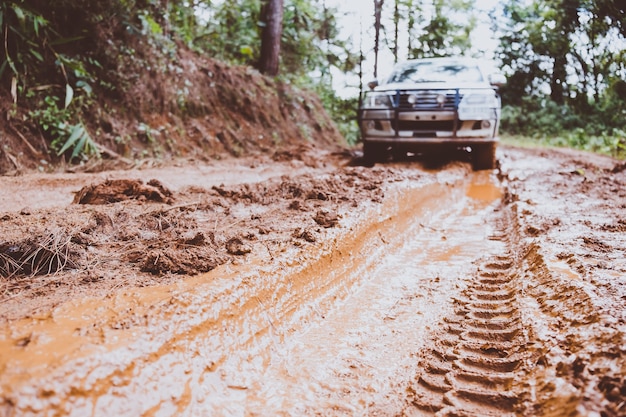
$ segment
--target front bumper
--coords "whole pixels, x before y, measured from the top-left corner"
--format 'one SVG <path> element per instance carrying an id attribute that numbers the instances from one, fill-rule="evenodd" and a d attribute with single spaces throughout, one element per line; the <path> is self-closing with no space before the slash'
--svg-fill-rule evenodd
<path id="1" fill-rule="evenodd" d="M 500 107 L 483 107 L 479 106 L 465 107 L 461 104 L 463 96 L 459 89 L 447 90 L 401 90 L 390 96 L 390 108 L 361 107 L 358 114 L 361 137 L 364 142 L 394 145 L 427 145 L 446 144 L 464 146 L 476 144 L 497 142 L 500 113 Z M 426 99 L 422 102 L 408 103 L 404 97 L 412 95 L 420 97 L 447 96 L 446 100 L 439 103 Z"/>

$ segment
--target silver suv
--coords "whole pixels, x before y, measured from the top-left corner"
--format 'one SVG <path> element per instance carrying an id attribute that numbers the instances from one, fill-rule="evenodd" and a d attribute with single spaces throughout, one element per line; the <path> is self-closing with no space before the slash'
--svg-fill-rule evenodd
<path id="1" fill-rule="evenodd" d="M 407 61 L 396 66 L 387 80 L 379 84 L 375 81 L 369 84 L 370 90 L 361 95 L 358 115 L 365 161 L 370 164 L 384 160 L 390 155 L 405 155 L 409 152 L 429 155 L 446 153 L 462 148 L 470 151 L 474 170 L 493 169 L 496 164 L 495 154 L 498 141 L 498 132 L 501 104 L 497 89 L 507 81 L 501 74 L 487 74 L 481 67 L 478 61 L 464 58 L 433 58 Z"/>

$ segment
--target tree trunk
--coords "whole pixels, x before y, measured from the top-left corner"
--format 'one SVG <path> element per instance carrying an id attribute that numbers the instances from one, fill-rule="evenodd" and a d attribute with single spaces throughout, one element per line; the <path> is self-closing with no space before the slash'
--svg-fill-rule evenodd
<path id="1" fill-rule="evenodd" d="M 393 50 L 394 58 L 394 63 L 398 63 L 399 43 L 399 33 L 400 15 L 399 4 L 400 0 L 395 0 L 394 19 L 394 46 Z"/>
<path id="2" fill-rule="evenodd" d="M 374 0 L 375 12 L 375 40 L 374 51 L 375 55 L 374 70 L 374 78 L 378 78 L 378 56 L 380 40 L 381 18 L 383 4 L 385 0 Z"/>
<path id="3" fill-rule="evenodd" d="M 412 0 L 409 0 L 406 5 L 408 13 L 407 26 L 408 41 L 407 50 L 407 56 L 409 59 L 414 58 L 413 43 L 413 33 L 415 25 L 415 20 L 414 13 L 415 13 Z"/>
<path id="4" fill-rule="evenodd" d="M 360 19 L 360 23 L 359 46 L 359 74 L 358 72 L 359 79 L 359 92 L 363 91 L 363 63 L 365 59 L 363 51 L 363 27 L 362 22 Z M 359 105 L 361 105 L 361 93 L 359 96 Z"/>
<path id="5" fill-rule="evenodd" d="M 270 76 L 275 76 L 279 73 L 280 44 L 282 33 L 282 24 L 284 8 L 283 5 L 283 0 L 266 0 L 262 16 L 262 20 L 265 24 L 262 32 L 261 51 L 258 68 L 263 73 Z"/>

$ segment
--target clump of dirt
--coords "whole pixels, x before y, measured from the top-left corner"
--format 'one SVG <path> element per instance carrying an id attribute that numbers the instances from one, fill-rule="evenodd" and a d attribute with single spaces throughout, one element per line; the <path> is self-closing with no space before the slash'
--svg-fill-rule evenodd
<path id="1" fill-rule="evenodd" d="M 219 265 L 225 263 L 227 258 L 219 254 L 215 248 L 207 248 L 203 249 L 203 245 L 195 245 L 189 246 L 183 245 L 172 248 L 159 248 L 151 250 L 141 263 L 140 271 L 147 272 L 156 275 L 161 275 L 167 273 L 192 275 L 210 271 Z M 233 253 L 236 254 L 244 254 L 242 253 Z"/>
<path id="2" fill-rule="evenodd" d="M 621 163 L 616 163 L 614 167 L 609 171 L 614 174 L 622 172 L 626 170 L 626 162 L 619 162 Z"/>
<path id="3" fill-rule="evenodd" d="M 598 385 L 598 387 L 605 396 L 608 401 L 605 404 L 606 410 L 602 415 L 609 416 L 617 416 L 623 414 L 626 401 L 626 379 L 622 376 L 602 376 Z"/>
<path id="4" fill-rule="evenodd" d="M 239 237 L 234 237 L 229 239 L 226 243 L 226 248 L 228 253 L 234 255 L 244 255 L 248 253 L 252 252 L 252 247 L 248 244 L 244 243 L 244 240 Z"/>
<path id="5" fill-rule="evenodd" d="M 173 194 L 157 180 L 150 180 L 147 184 L 143 184 L 140 180 L 123 180 L 108 180 L 103 183 L 86 186 L 75 194 L 74 202 L 80 204 L 107 204 L 132 199 L 143 199 L 151 201 L 173 203 Z"/>
<path id="6" fill-rule="evenodd" d="M 339 221 L 339 215 L 335 212 L 330 212 L 323 210 L 319 210 L 314 217 L 315 222 L 321 226 L 327 228 L 333 227 L 337 225 Z"/>

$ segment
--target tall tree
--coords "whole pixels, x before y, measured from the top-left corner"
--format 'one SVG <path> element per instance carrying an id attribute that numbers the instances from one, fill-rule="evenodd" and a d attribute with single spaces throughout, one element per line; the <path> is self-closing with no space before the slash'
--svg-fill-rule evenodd
<path id="1" fill-rule="evenodd" d="M 421 19 L 421 12 L 420 5 L 415 4 L 414 0 L 405 0 L 406 4 L 407 22 L 407 33 L 408 37 L 407 44 L 407 50 L 408 56 L 412 55 L 414 44 L 414 31 L 419 19 L 416 19 L 416 15 Z"/>
<path id="2" fill-rule="evenodd" d="M 400 15 L 400 6 L 401 0 L 395 0 L 393 20 L 394 26 L 394 40 L 393 47 L 394 63 L 398 63 L 399 43 L 399 37 Z"/>
<path id="3" fill-rule="evenodd" d="M 262 14 L 262 20 L 263 28 L 261 42 L 261 52 L 258 66 L 260 71 L 265 74 L 271 76 L 275 76 L 279 73 L 280 55 L 280 46 L 283 26 L 282 25 L 284 10 L 283 0 L 266 0 Z"/>
<path id="4" fill-rule="evenodd" d="M 500 32 L 500 45 L 496 52 L 504 71 L 508 72 L 508 84 L 501 89 L 504 102 L 515 105 L 521 105 L 524 97 L 536 94 L 540 89 L 541 84 L 545 81 L 547 76 L 546 65 L 541 56 L 535 52 L 529 34 L 534 31 L 535 22 L 540 22 L 540 11 L 537 7 L 524 5 L 520 0 L 512 0 L 503 6 L 503 17 L 492 15 L 495 30 Z"/>
<path id="5" fill-rule="evenodd" d="M 421 32 L 416 38 L 417 43 L 409 52 L 412 57 L 431 57 L 451 55 L 461 55 L 467 53 L 471 46 L 470 34 L 476 25 L 476 18 L 471 14 L 474 0 L 456 0 L 452 1 L 442 0 L 433 0 L 431 17 L 427 24 L 420 28 Z"/>
<path id="6" fill-rule="evenodd" d="M 377 78 L 378 74 L 378 60 L 380 45 L 381 19 L 382 15 L 382 11 L 384 0 L 374 0 L 374 10 L 375 26 L 374 55 L 374 78 Z"/>
<path id="7" fill-rule="evenodd" d="M 567 53 L 571 48 L 572 44 L 571 40 L 572 34 L 576 31 L 579 15 L 580 0 L 547 0 L 547 5 L 549 9 L 544 16 L 544 21 L 547 25 L 547 30 L 544 31 L 546 42 L 544 43 L 546 55 L 551 56 L 553 63 L 553 68 L 550 80 L 551 99 L 556 103 L 561 105 L 565 103 L 565 99 L 567 78 L 567 68 L 568 62 Z"/>

